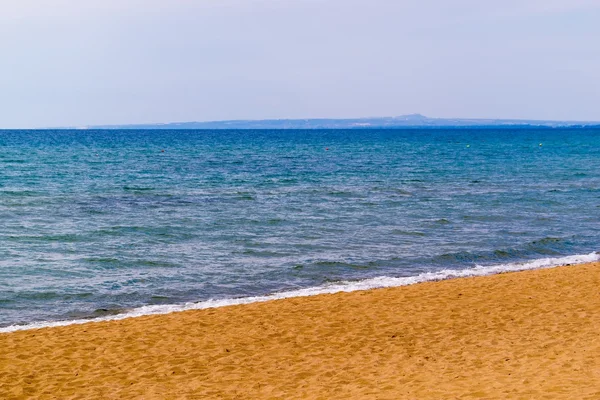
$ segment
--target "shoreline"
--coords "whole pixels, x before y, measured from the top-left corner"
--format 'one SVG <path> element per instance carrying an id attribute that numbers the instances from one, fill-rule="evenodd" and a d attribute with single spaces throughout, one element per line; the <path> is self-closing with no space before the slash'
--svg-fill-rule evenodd
<path id="1" fill-rule="evenodd" d="M 254 398 L 400 399 L 479 398 L 600 398 L 600 262 L 583 264 L 420 283 L 415 285 L 292 298 L 223 307 L 35 330 L 26 330 L 0 335 L 0 397 L 8 399 L 29 398 Z"/>
<path id="2" fill-rule="evenodd" d="M 0 327 L 0 335 L 19 331 L 77 325 L 107 321 L 114 321 L 151 315 L 164 315 L 176 312 L 217 308 L 263 302 L 291 298 L 315 296 L 328 294 L 407 286 L 427 282 L 491 275 L 502 273 L 532 270 L 600 261 L 600 252 L 591 252 L 593 253 L 560 257 L 536 259 L 529 261 L 493 265 L 482 267 L 473 267 L 460 270 L 445 270 L 423 273 L 415 276 L 403 277 L 390 277 L 384 276 L 355 281 L 346 281 L 320 286 L 257 296 L 188 302 L 181 304 L 153 305 L 141 306 L 125 312 L 102 317 L 67 320 L 49 321 L 40 321 Z"/>

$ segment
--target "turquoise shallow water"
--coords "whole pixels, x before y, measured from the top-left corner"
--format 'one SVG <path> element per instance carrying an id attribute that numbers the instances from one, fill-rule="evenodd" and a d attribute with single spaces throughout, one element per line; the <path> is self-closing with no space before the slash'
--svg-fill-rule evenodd
<path id="1" fill-rule="evenodd" d="M 446 129 L 290 131 L 0 131 L 0 326 L 47 320 L 68 320 L 114 314 L 140 306 L 253 296 L 319 286 L 332 282 L 382 277 L 409 277 L 442 270 L 458 270 L 600 251 L 600 129 L 503 129 Z"/>

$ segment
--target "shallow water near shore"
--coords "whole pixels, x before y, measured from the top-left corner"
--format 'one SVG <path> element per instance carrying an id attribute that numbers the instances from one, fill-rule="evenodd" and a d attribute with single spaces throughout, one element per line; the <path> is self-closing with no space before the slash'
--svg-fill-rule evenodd
<path id="1" fill-rule="evenodd" d="M 497 273 L 514 265 L 530 265 L 593 261 L 600 242 L 600 129 L 460 129 L 313 131 L 0 131 L 0 327 L 44 321 L 68 321 L 131 314 L 133 309 L 156 310 L 169 305 L 251 298 L 277 293 L 294 293 L 388 279 L 442 278 L 484 269 Z"/>

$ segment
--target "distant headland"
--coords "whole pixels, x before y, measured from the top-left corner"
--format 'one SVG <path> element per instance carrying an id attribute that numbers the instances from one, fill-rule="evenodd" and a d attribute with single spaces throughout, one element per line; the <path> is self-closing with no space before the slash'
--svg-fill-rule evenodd
<path id="1" fill-rule="evenodd" d="M 550 128 L 561 127 L 583 127 L 600 126 L 600 121 L 563 121 L 541 120 L 497 119 L 432 118 L 420 114 L 411 114 L 391 117 L 376 117 L 341 119 L 275 119 L 253 120 L 233 120 L 198 122 L 180 122 L 145 124 L 115 125 L 101 125 L 78 127 L 71 127 L 67 129 L 364 129 L 375 128 L 379 129 L 408 128 L 479 127 L 546 127 Z"/>

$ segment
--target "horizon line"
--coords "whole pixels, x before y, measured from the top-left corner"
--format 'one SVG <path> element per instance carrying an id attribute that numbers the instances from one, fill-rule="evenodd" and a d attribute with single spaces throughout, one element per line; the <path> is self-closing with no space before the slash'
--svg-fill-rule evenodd
<path id="1" fill-rule="evenodd" d="M 140 129 L 148 128 L 169 130 L 184 129 L 229 129 L 233 130 L 254 129 L 336 129 L 413 128 L 438 128 L 495 127 L 590 127 L 600 125 L 600 121 L 524 119 L 516 118 L 469 118 L 451 117 L 447 118 L 431 117 L 416 113 L 393 116 L 370 117 L 330 118 L 326 117 L 312 118 L 277 118 L 255 119 L 228 119 L 220 120 L 131 123 L 97 124 L 65 126 L 21 128 L 0 128 L 1 130 L 89 130 Z M 302 127 L 284 126 L 265 128 L 234 126 L 230 127 L 226 125 L 282 123 L 302 124 L 318 123 L 341 124 L 346 124 L 346 126 L 320 126 Z M 193 124 L 202 125 L 222 125 L 218 127 L 195 128 L 191 127 L 179 127 L 184 125 L 188 126 Z"/>

